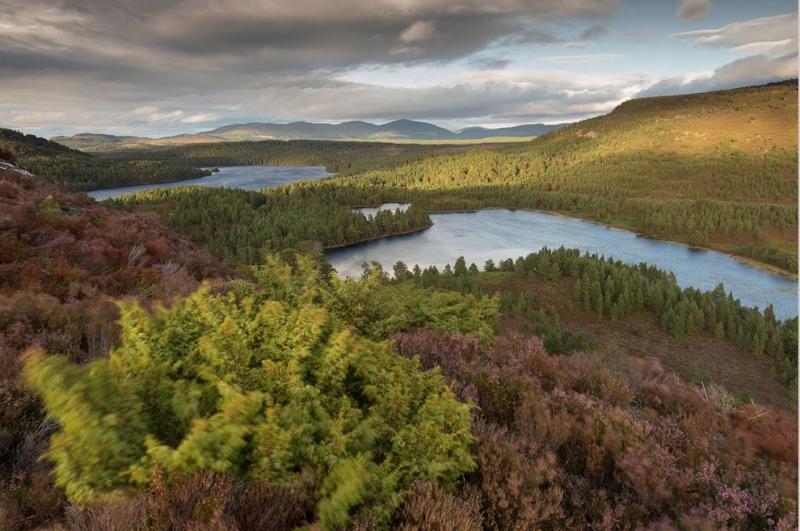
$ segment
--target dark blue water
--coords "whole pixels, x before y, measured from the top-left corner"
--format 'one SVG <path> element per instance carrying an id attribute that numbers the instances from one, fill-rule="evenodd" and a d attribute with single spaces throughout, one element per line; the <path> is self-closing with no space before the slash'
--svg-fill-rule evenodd
<path id="1" fill-rule="evenodd" d="M 206 177 L 167 183 L 130 186 L 91 191 L 87 194 L 95 199 L 101 200 L 126 194 L 157 188 L 171 188 L 179 186 L 196 185 L 214 187 L 235 188 L 247 190 L 259 190 L 263 188 L 272 188 L 296 182 L 302 180 L 315 180 L 334 175 L 329 173 L 321 166 L 291 167 L 261 166 L 233 166 L 219 168 L 220 171 Z"/>
<path id="2" fill-rule="evenodd" d="M 487 259 L 499 260 L 524 256 L 543 247 L 556 248 L 562 246 L 599 254 L 633 264 L 644 262 L 673 272 L 680 286 L 711 290 L 721 283 L 747 306 L 765 307 L 772 304 L 778 317 L 785 318 L 797 315 L 797 281 L 746 265 L 723 253 L 693 249 L 683 245 L 648 239 L 629 232 L 586 221 L 538 212 L 502 210 L 486 210 L 474 213 L 432 214 L 433 226 L 425 231 L 403 236 L 390 237 L 327 252 L 328 259 L 340 274 L 357 277 L 364 262 L 378 261 L 388 270 L 400 259 L 410 267 L 435 265 L 440 268 L 455 261 L 457 257 L 464 256 L 468 264 L 473 262 L 481 268 Z"/>

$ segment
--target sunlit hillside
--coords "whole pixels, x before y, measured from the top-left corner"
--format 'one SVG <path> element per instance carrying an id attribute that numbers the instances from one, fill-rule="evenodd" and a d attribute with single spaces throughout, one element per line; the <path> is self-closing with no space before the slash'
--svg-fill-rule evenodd
<path id="1" fill-rule="evenodd" d="M 474 150 L 463 154 L 433 156 L 399 167 L 369 172 L 338 182 L 339 186 L 379 190 L 381 198 L 412 200 L 433 210 L 465 209 L 492 206 L 541 209 L 564 212 L 635 230 L 651 236 L 719 249 L 796 272 L 797 188 L 797 82 L 788 83 L 694 95 L 643 99 L 626 102 L 607 115 L 583 121 L 539 137 L 532 142 L 497 151 Z"/>

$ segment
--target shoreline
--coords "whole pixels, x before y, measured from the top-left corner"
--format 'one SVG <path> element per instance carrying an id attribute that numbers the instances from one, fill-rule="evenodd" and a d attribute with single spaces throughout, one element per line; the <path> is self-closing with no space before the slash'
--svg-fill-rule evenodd
<path id="1" fill-rule="evenodd" d="M 643 233 L 637 230 L 575 215 L 571 215 L 560 212 L 528 208 L 502 207 L 488 207 L 480 209 L 476 209 L 444 211 L 429 211 L 428 214 L 469 213 L 475 213 L 484 210 L 516 210 L 554 215 L 570 219 L 575 219 L 603 226 L 610 229 L 626 231 L 635 234 L 636 236 L 656 241 L 680 245 L 695 250 L 717 252 L 725 255 L 745 265 L 781 276 L 790 280 L 798 281 L 798 274 L 794 273 L 773 265 L 717 248 L 693 245 L 683 241 L 654 237 Z"/>
<path id="2" fill-rule="evenodd" d="M 615 225 L 576 215 L 567 214 L 562 212 L 520 207 L 502 207 L 492 206 L 483 208 L 469 209 L 441 210 L 431 210 L 426 213 L 430 215 L 437 214 L 475 213 L 485 210 L 497 210 L 522 211 L 554 215 L 566 218 L 579 220 L 603 226 L 610 229 L 626 231 L 634 234 L 638 237 L 646 238 L 651 240 L 680 245 L 695 250 L 717 252 L 725 255 L 747 266 L 774 274 L 790 280 L 797 281 L 799 275 L 795 272 L 791 272 L 776 266 L 717 248 L 693 245 L 679 240 L 657 238 L 643 233 L 634 229 Z M 337 248 L 353 245 L 367 241 L 371 241 L 382 238 L 377 237 L 351 244 L 339 246 Z M 365 207 L 350 207 L 353 208 L 374 208 L 380 205 Z M 418 231 L 410 231 L 402 234 L 409 234 Z"/>
<path id="3" fill-rule="evenodd" d="M 330 251 L 353 246 L 372 241 L 398 236 L 402 236 L 424 231 L 433 226 L 433 222 L 429 224 L 421 227 L 398 233 L 380 235 L 359 240 L 358 241 L 330 246 L 323 246 L 323 251 Z"/>

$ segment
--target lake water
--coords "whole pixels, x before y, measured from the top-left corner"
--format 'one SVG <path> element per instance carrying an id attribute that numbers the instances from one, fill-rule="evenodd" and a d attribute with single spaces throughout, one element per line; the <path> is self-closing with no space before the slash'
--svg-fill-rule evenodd
<path id="1" fill-rule="evenodd" d="M 586 221 L 538 212 L 497 209 L 466 213 L 432 214 L 433 226 L 426 230 L 408 235 L 390 237 L 330 251 L 326 256 L 340 274 L 356 277 L 360 275 L 362 263 L 376 261 L 389 271 L 398 260 L 404 261 L 410 268 L 417 264 L 424 268 L 433 264 L 440 268 L 464 255 L 468 265 L 472 261 L 481 268 L 487 259 L 493 259 L 496 263 L 503 259 L 521 257 L 545 247 L 554 249 L 562 246 L 609 257 L 633 264 L 644 262 L 673 272 L 680 286 L 711 290 L 721 282 L 745 305 L 763 308 L 772 303 L 778 317 L 785 318 L 797 316 L 797 282 L 775 274 L 748 266 L 723 253 L 693 249 L 683 245 L 648 239 L 629 232 Z"/>
<path id="2" fill-rule="evenodd" d="M 397 210 L 405 211 L 410 205 L 410 203 L 384 203 L 380 205 L 375 207 L 361 207 L 353 208 L 352 210 L 363 213 L 366 216 L 374 216 L 378 211 L 383 210 L 389 210 L 393 212 Z"/>
<path id="3" fill-rule="evenodd" d="M 158 188 L 171 188 L 181 186 L 194 185 L 214 187 L 235 188 L 247 190 L 259 190 L 263 188 L 272 188 L 296 182 L 302 180 L 315 180 L 330 176 L 335 174 L 328 173 L 324 167 L 320 166 L 289 167 L 267 166 L 232 166 L 230 167 L 220 167 L 218 172 L 206 177 L 165 183 L 129 186 L 91 191 L 87 194 L 97 200 L 106 199 L 140 191 Z"/>

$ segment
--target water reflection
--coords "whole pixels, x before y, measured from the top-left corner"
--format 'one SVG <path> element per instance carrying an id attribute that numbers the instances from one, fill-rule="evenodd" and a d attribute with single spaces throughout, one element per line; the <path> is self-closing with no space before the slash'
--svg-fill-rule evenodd
<path id="1" fill-rule="evenodd" d="M 723 253 L 693 249 L 687 246 L 644 238 L 633 233 L 586 221 L 546 213 L 498 209 L 469 213 L 431 214 L 433 226 L 422 232 L 377 240 L 328 252 L 328 259 L 341 275 L 359 276 L 363 262 L 377 261 L 390 271 L 393 264 L 402 259 L 409 267 L 435 265 L 440 268 L 461 256 L 481 267 L 490 258 L 495 261 L 527 255 L 544 247 L 555 248 L 562 246 L 579 249 L 584 252 L 600 254 L 629 263 L 645 262 L 674 273 L 680 286 L 709 290 L 715 288 L 720 282 L 746 305 L 763 308 L 772 303 L 778 317 L 785 318 L 797 315 L 797 282 L 769 272 L 750 267 Z"/>

